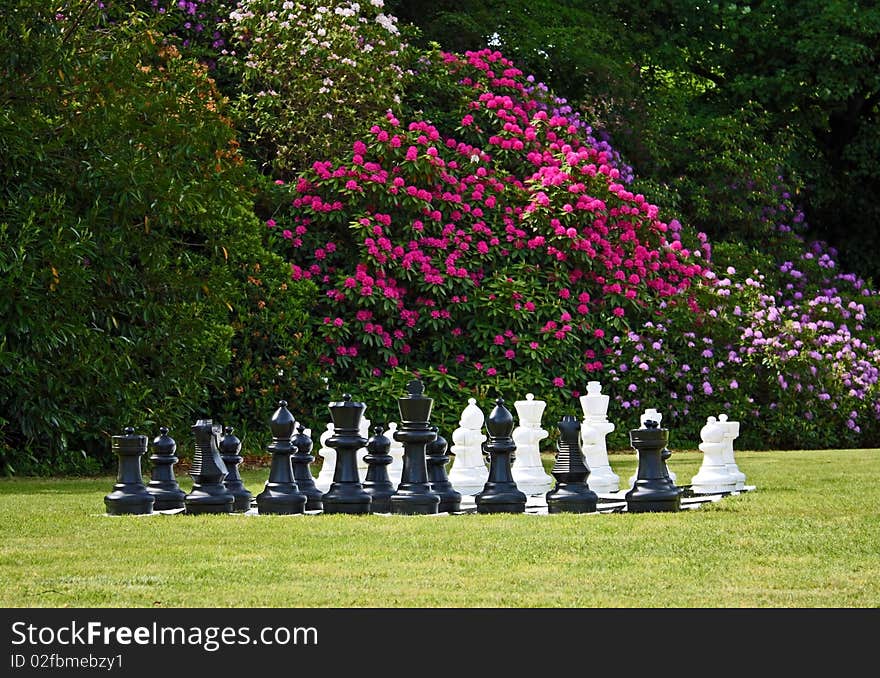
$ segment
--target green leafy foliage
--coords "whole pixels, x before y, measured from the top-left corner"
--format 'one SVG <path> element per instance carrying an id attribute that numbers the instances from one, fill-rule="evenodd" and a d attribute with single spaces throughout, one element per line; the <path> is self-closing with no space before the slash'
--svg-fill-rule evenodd
<path id="1" fill-rule="evenodd" d="M 182 58 L 137 13 L 111 23 L 93 2 L 70 2 L 59 7 L 23 0 L 13 4 L 0 31 L 0 150 L 4 158 L 0 175 L 0 268 L 2 275 L 0 418 L 4 469 L 18 473 L 85 470 L 110 463 L 108 438 L 130 424 L 149 434 L 162 425 L 187 428 L 195 415 L 204 416 L 210 395 L 225 392 L 230 371 L 237 369 L 231 348 L 247 346 L 251 321 L 231 322 L 230 310 L 246 318 L 245 269 L 258 260 L 277 280 L 288 267 L 262 250 L 263 227 L 253 214 L 250 170 L 239 157 L 234 130 L 219 113 L 222 102 L 203 67 Z M 297 293 L 285 303 L 295 311 Z"/>

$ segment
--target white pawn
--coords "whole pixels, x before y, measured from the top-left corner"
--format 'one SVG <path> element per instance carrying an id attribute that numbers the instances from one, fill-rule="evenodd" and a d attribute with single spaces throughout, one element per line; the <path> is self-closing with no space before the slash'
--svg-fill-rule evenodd
<path id="1" fill-rule="evenodd" d="M 329 422 L 325 431 L 321 434 L 319 442 L 321 446 L 317 453 L 324 459 L 319 473 L 315 481 L 316 486 L 320 491 L 324 493 L 328 492 L 333 481 L 337 456 L 337 452 L 334 448 L 327 446 L 327 440 L 334 434 L 335 428 L 333 423 Z"/>
<path id="2" fill-rule="evenodd" d="M 455 456 L 448 477 L 455 490 L 464 495 L 475 495 L 482 491 L 488 479 L 489 471 L 483 455 L 482 444 L 488 438 L 481 432 L 486 417 L 477 405 L 475 398 L 469 398 L 467 407 L 463 410 L 458 428 L 453 432 L 450 453 Z"/>
<path id="3" fill-rule="evenodd" d="M 365 446 L 358 449 L 356 453 L 358 474 L 361 484 L 365 481 L 369 466 L 365 460 L 365 458 L 368 452 Z M 359 435 L 368 441 L 372 434 L 370 430 L 371 426 L 371 421 L 365 417 L 362 416 L 359 427 Z"/>
<path id="4" fill-rule="evenodd" d="M 549 433 L 541 427 L 541 419 L 546 405 L 545 401 L 534 399 L 533 393 L 528 393 L 525 400 L 516 401 L 514 405 L 519 419 L 519 424 L 511 434 L 516 446 L 516 458 L 512 466 L 512 475 L 518 489 L 528 495 L 545 494 L 553 487 L 553 478 L 546 473 L 542 464 L 539 444 L 542 439 L 548 437 Z"/>
<path id="5" fill-rule="evenodd" d="M 619 491 L 619 476 L 613 472 L 608 459 L 606 439 L 607 435 L 615 430 L 615 425 L 606 419 L 610 396 L 601 394 L 601 384 L 597 381 L 590 381 L 587 385 L 587 394 L 579 398 L 584 415 L 584 419 L 581 426 L 582 447 L 585 461 L 589 469 L 588 484 L 591 490 L 598 493 L 614 493 Z"/>
<path id="6" fill-rule="evenodd" d="M 654 408 L 648 408 L 640 417 L 640 424 L 643 429 L 646 421 L 655 421 L 659 425 L 662 419 L 662 414 Z M 673 484 L 675 484 L 677 476 L 667 465 L 666 469 L 668 473 L 669 477 Z M 639 471 L 637 470 L 630 479 L 630 485 L 634 486 Z"/>
<path id="7" fill-rule="evenodd" d="M 692 479 L 691 483 L 693 492 L 697 494 L 708 494 L 732 492 L 736 486 L 736 480 L 728 474 L 726 463 L 724 458 L 726 429 L 714 416 L 710 416 L 700 432 L 701 442 L 698 447 L 704 454 L 703 461 L 698 472 Z"/>
<path id="8" fill-rule="evenodd" d="M 742 490 L 745 484 L 746 475 L 741 472 L 736 463 L 733 442 L 739 436 L 740 430 L 740 422 L 736 421 L 728 421 L 728 414 L 720 414 L 718 419 L 721 425 L 725 427 L 724 452 L 724 458 L 726 465 L 728 475 L 735 481 L 735 490 Z"/>
<path id="9" fill-rule="evenodd" d="M 396 489 L 401 481 L 402 477 L 404 450 L 403 443 L 395 439 L 394 435 L 399 425 L 395 422 L 388 422 L 388 431 L 384 434 L 392 441 L 389 453 L 392 458 L 391 464 L 387 466 L 387 472 L 390 481 Z"/>

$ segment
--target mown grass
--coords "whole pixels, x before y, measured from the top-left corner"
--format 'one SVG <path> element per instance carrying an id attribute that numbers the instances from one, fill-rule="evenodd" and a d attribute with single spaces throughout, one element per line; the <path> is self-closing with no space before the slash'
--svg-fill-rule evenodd
<path id="1" fill-rule="evenodd" d="M 696 509 L 673 514 L 394 516 L 185 516 L 107 517 L 103 502 L 115 479 L 7 479 L 0 482 L 0 607 L 798 607 L 880 607 L 880 450 L 823 451 L 737 452 L 737 463 L 757 490 Z M 702 461 L 699 452 L 676 452 L 669 462 L 681 485 L 688 483 Z M 635 468 L 635 455 L 611 455 L 611 463 L 624 484 Z M 245 471 L 246 486 L 256 495 L 266 480 L 267 469 Z M 181 486 L 188 491 L 191 479 L 181 476 Z"/>

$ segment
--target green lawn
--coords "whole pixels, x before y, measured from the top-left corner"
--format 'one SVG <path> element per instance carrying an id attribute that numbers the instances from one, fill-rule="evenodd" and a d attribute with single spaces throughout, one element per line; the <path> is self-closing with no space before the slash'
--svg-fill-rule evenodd
<path id="1" fill-rule="evenodd" d="M 7 479 L 0 482 L 0 607 L 815 607 L 880 607 L 880 450 L 766 452 L 737 451 L 737 464 L 757 490 L 689 511 L 661 514 L 394 516 L 105 516 L 103 498 L 115 479 Z M 702 461 L 698 452 L 676 452 L 669 461 L 681 484 L 688 484 Z M 613 454 L 611 463 L 624 484 L 635 468 L 635 455 Z M 261 490 L 268 470 L 245 471 L 246 486 L 255 494 Z M 180 476 L 181 487 L 188 492 L 191 479 Z"/>

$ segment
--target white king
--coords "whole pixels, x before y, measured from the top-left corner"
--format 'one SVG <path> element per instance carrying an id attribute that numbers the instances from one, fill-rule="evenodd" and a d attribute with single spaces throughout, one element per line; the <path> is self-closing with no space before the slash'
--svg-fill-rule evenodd
<path id="1" fill-rule="evenodd" d="M 482 444 L 487 438 L 482 432 L 485 416 L 477 405 L 475 398 L 470 398 L 460 418 L 460 426 L 452 433 L 452 445 L 449 451 L 455 456 L 448 477 L 454 488 L 463 495 L 475 495 L 482 491 L 488 479 L 489 472 L 483 455 Z"/>
<path id="2" fill-rule="evenodd" d="M 541 421 L 546 405 L 546 401 L 534 399 L 533 393 L 528 393 L 525 400 L 515 401 L 514 406 L 518 414 L 519 424 L 511 434 L 516 445 L 515 460 L 512 466 L 512 475 L 518 489 L 528 495 L 545 494 L 553 487 L 553 478 L 545 472 L 541 459 L 539 442 L 550 435 L 541 426 Z"/>
<path id="3" fill-rule="evenodd" d="M 597 381 L 590 381 L 587 385 L 587 394 L 579 398 L 584 415 L 581 430 L 582 448 L 586 464 L 590 470 L 588 481 L 589 488 L 597 493 L 613 493 L 619 491 L 619 476 L 614 473 L 608 459 L 606 439 L 607 435 L 615 430 L 615 425 L 607 420 L 607 414 L 610 397 L 601 393 L 601 384 Z"/>

